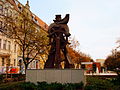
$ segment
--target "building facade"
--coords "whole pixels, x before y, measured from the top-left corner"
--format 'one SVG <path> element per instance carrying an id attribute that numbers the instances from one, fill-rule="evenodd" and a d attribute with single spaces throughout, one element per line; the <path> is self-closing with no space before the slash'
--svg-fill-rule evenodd
<path id="1" fill-rule="evenodd" d="M 89 73 L 87 74 L 92 73 L 100 73 L 101 71 L 101 66 L 99 62 L 81 62 L 81 68 L 86 70 L 86 73 Z"/>
<path id="2" fill-rule="evenodd" d="M 38 17 L 30 11 L 29 1 L 27 1 L 26 5 L 22 5 L 18 0 L 0 0 L 0 65 L 1 69 L 3 67 L 11 66 L 9 67 L 15 67 L 19 66 L 19 60 L 20 60 L 22 55 L 21 54 L 19 47 L 19 46 L 15 41 L 14 39 L 9 38 L 9 36 L 7 36 L 3 33 L 3 29 L 4 31 L 6 30 L 10 28 L 11 27 L 9 26 L 8 26 L 9 28 L 6 29 L 6 25 L 8 25 L 9 25 L 7 21 L 7 18 L 15 18 L 13 19 L 11 20 L 17 20 L 16 18 L 19 17 L 23 10 L 25 11 L 28 16 L 34 23 L 34 27 L 38 30 L 43 29 L 41 30 L 47 31 L 48 25 L 44 22 Z M 42 62 L 39 57 L 39 59 L 35 59 L 29 66 L 29 68 L 38 68 L 39 70 L 40 66 L 41 61 Z"/>
<path id="3" fill-rule="evenodd" d="M 95 61 L 100 63 L 103 68 L 104 66 L 105 59 L 95 59 L 97 60 Z"/>

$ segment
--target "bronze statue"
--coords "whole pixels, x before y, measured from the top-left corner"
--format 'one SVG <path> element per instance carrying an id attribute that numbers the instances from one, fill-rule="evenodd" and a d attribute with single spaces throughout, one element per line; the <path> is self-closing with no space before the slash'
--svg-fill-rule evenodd
<path id="1" fill-rule="evenodd" d="M 54 23 L 50 24 L 49 28 L 48 29 L 49 45 L 51 45 L 51 47 L 48 57 L 48 59 L 45 64 L 45 68 L 61 68 L 61 62 L 64 61 L 65 63 L 65 68 L 69 68 L 70 66 L 70 60 L 68 60 L 66 45 L 69 44 L 68 41 L 68 37 L 70 36 L 69 29 L 67 24 L 69 20 L 69 14 L 66 14 L 65 18 L 61 19 L 61 15 L 56 15 L 56 17 L 54 21 L 53 19 Z M 61 56 L 61 52 L 63 52 L 64 56 L 64 60 L 62 60 Z"/>

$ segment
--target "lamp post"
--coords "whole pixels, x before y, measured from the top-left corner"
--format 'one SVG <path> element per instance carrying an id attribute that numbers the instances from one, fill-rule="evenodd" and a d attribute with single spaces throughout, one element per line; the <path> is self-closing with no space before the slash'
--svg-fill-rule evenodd
<path id="1" fill-rule="evenodd" d="M 8 76 L 8 64 L 6 64 L 6 79 Z"/>
<path id="2" fill-rule="evenodd" d="M 20 72 L 19 72 L 21 75 L 21 70 L 22 60 L 20 58 L 19 62 Z"/>

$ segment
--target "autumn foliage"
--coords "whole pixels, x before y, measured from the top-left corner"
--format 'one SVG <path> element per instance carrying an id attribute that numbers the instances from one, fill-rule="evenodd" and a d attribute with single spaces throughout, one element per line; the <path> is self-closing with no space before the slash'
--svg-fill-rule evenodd
<path id="1" fill-rule="evenodd" d="M 91 57 L 90 56 L 85 54 L 86 53 L 82 53 L 81 50 L 80 52 L 78 48 L 80 44 L 79 43 L 78 41 L 73 38 L 72 40 L 71 38 L 69 42 L 72 43 L 68 46 L 67 47 L 68 52 L 71 59 L 73 63 L 80 64 L 82 62 L 88 62 L 92 61 Z"/>
<path id="2" fill-rule="evenodd" d="M 118 51 L 115 53 L 113 53 L 106 58 L 105 62 L 105 66 L 106 66 L 108 70 L 115 70 L 116 68 L 120 68 L 120 52 Z"/>

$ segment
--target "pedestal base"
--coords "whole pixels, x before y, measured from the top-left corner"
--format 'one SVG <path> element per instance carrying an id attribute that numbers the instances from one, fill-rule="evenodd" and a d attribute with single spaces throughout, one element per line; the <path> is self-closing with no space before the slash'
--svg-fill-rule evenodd
<path id="1" fill-rule="evenodd" d="M 63 83 L 78 83 L 83 82 L 85 85 L 86 79 L 84 74 L 84 70 L 78 69 L 44 69 L 42 70 L 27 70 L 26 73 L 26 81 L 29 81 L 34 83 L 41 82 L 46 81 L 44 82 L 50 83 L 54 82 Z"/>

